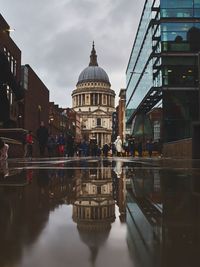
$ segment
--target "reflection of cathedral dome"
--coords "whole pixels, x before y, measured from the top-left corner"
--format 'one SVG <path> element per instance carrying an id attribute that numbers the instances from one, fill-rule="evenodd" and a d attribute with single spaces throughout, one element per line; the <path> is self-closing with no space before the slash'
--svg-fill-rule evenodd
<path id="1" fill-rule="evenodd" d="M 96 52 L 94 48 L 94 42 L 90 57 L 90 61 L 89 66 L 84 69 L 80 74 L 78 80 L 78 84 L 86 82 L 104 82 L 110 84 L 109 78 L 106 72 L 105 72 L 103 68 L 99 67 L 97 61 L 97 57 Z"/>
<path id="2" fill-rule="evenodd" d="M 108 238 L 110 230 L 111 229 L 101 229 L 101 231 L 94 231 L 82 229 L 77 228 L 80 236 L 80 239 L 89 247 L 91 255 L 90 256 L 90 261 L 92 264 L 92 266 L 95 266 L 95 262 L 98 254 L 99 249 L 102 247 Z"/>

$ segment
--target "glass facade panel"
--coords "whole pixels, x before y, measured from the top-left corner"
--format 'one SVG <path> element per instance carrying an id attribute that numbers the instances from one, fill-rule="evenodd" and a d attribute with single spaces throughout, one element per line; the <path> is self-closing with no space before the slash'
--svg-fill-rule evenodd
<path id="1" fill-rule="evenodd" d="M 137 116 L 139 112 L 146 112 L 158 103 L 159 99 L 159 95 L 156 89 L 162 90 L 162 103 L 164 118 L 164 130 L 165 134 L 164 138 L 166 142 L 191 137 L 192 122 L 197 119 L 198 111 L 198 81 L 197 52 L 200 51 L 200 25 L 195 18 L 200 18 L 200 0 L 160 0 L 160 15 L 156 8 L 151 11 L 151 6 L 154 1 L 146 1 L 144 10 L 130 57 L 126 73 L 127 82 L 126 101 L 126 109 L 129 110 Z M 149 101 L 149 95 L 153 98 L 153 103 Z M 135 116 L 132 122 L 129 123 L 134 124 Z M 142 106 L 145 109 L 141 110 Z M 154 88 L 150 91 L 153 86 Z"/>
<path id="2" fill-rule="evenodd" d="M 162 23 L 161 26 L 161 35 L 162 47 L 162 51 L 189 51 L 196 52 L 200 50 L 200 24 L 198 23 Z"/>
<path id="3" fill-rule="evenodd" d="M 200 16 L 200 8 L 196 9 L 194 11 L 194 17 L 199 18 Z"/>
<path id="4" fill-rule="evenodd" d="M 172 8 L 176 7 L 177 8 L 193 8 L 193 0 L 161 0 L 161 8 Z"/>
<path id="5" fill-rule="evenodd" d="M 189 8 L 185 9 L 186 8 L 178 8 L 180 9 L 171 8 L 167 9 L 163 8 L 161 11 L 161 17 L 166 17 L 164 18 L 170 17 L 179 18 L 183 17 L 181 18 L 187 17 L 189 18 L 194 16 L 194 10 Z"/>
<path id="6" fill-rule="evenodd" d="M 149 23 L 152 17 L 151 7 L 152 3 L 152 0 L 150 2 L 149 0 L 144 9 L 143 17 L 142 18 L 139 27 L 136 37 L 130 57 L 128 65 L 126 72 L 126 83 L 128 84 L 132 78 L 133 71 L 140 72 L 142 71 L 142 68 L 136 70 L 135 67 L 135 65 L 138 59 L 138 55 L 140 54 L 140 49 L 141 51 L 142 44 L 145 38 L 146 33 L 148 29 Z M 127 93 L 130 97 L 130 93 L 129 90 L 127 90 Z"/>
<path id="7" fill-rule="evenodd" d="M 200 8 L 200 0 L 194 0 L 194 8 Z"/>
<path id="8" fill-rule="evenodd" d="M 191 126 L 193 121 L 197 120 L 198 110 L 198 90 L 194 91 L 176 91 L 164 92 L 163 94 L 164 104 L 163 102 L 164 124 L 164 141 L 174 141 L 180 139 L 187 138 L 191 136 L 192 127 Z"/>
<path id="9" fill-rule="evenodd" d="M 187 17 L 190 18 L 195 17 L 199 17 L 200 11 L 200 0 L 162 0 L 160 1 L 161 13 L 161 17 L 165 17 L 165 18 L 169 17 L 176 18 L 183 18 Z"/>
<path id="10" fill-rule="evenodd" d="M 198 76 L 197 69 L 194 68 L 194 66 L 186 66 L 178 65 L 176 66 L 165 66 L 163 69 L 163 84 L 164 86 L 179 87 L 197 87 L 198 85 Z"/>

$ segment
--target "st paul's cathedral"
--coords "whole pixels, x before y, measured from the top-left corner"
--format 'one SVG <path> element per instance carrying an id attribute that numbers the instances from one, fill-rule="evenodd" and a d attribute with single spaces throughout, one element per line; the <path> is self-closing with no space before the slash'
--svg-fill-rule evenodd
<path id="1" fill-rule="evenodd" d="M 97 144 L 101 147 L 106 143 L 111 143 L 112 127 L 112 114 L 115 110 L 115 92 L 111 89 L 111 85 L 107 74 L 104 69 L 98 66 L 96 51 L 93 43 L 90 59 L 89 66 L 87 67 L 80 73 L 76 87 L 76 89 L 72 91 L 72 106 L 75 111 L 80 115 L 80 119 L 82 138 L 88 141 L 92 140 L 96 140 Z"/>

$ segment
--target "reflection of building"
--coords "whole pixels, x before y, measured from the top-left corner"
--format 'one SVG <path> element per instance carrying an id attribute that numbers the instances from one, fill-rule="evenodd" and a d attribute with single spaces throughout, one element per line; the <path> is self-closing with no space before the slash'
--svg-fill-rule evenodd
<path id="1" fill-rule="evenodd" d="M 107 74 L 102 68 L 98 66 L 96 52 L 93 43 L 93 47 L 91 53 L 89 66 L 83 70 L 79 76 L 77 85 L 76 89 L 72 93 L 72 99 L 73 109 L 80 114 L 80 119 L 82 135 L 84 139 L 88 139 L 95 138 L 100 146 L 107 142 L 111 142 L 112 126 L 112 114 L 115 110 L 115 93 L 110 87 L 110 82 Z"/>
<path id="2" fill-rule="evenodd" d="M 78 228 L 95 229 L 102 228 L 110 228 L 111 224 L 115 218 L 115 204 L 112 193 L 112 186 L 111 169 L 104 168 L 103 165 L 98 167 L 98 160 L 83 176 L 82 175 L 81 184 L 76 201 L 74 202 L 73 209 L 73 219 L 77 224 Z"/>
<path id="3" fill-rule="evenodd" d="M 112 175 L 113 183 L 113 195 L 117 205 L 119 208 L 120 218 L 121 222 L 127 221 L 126 220 L 126 173 L 124 168 L 123 167 L 123 163 L 120 159 L 116 159 L 115 166 L 113 170 L 115 174 L 116 175 Z"/>
<path id="4" fill-rule="evenodd" d="M 138 254 L 138 259 L 135 259 L 139 266 L 176 266 L 177 264 L 181 266 L 196 266 L 199 262 L 199 257 L 198 253 L 200 245 L 199 238 L 199 220 L 200 216 L 199 201 L 199 172 L 196 168 L 194 172 L 190 170 L 179 170 L 171 168 L 167 169 L 149 168 L 144 168 L 128 169 L 127 174 L 127 230 L 128 228 L 127 240 L 131 253 Z M 141 240 L 144 242 L 137 242 Z"/>
<path id="5" fill-rule="evenodd" d="M 197 56 L 200 46 L 200 40 L 199 35 L 200 29 L 199 6 L 199 1 L 189 0 L 191 1 L 170 1 L 162 0 L 156 1 L 146 0 L 141 18 L 126 72 L 127 82 L 127 97 L 126 108 L 132 112 L 127 120 L 130 125 L 137 116 L 141 116 L 146 117 L 149 111 L 162 101 L 163 115 L 163 127 L 164 141 L 169 142 L 191 137 L 192 133 L 192 124 L 198 117 L 198 75 Z"/>
<path id="6" fill-rule="evenodd" d="M 82 172 L 81 178 L 77 177 L 78 182 L 77 195 L 76 201 L 73 204 L 73 219 L 77 224 L 79 234 L 82 241 L 87 245 L 90 250 L 90 262 L 94 265 L 97 257 L 99 248 L 104 244 L 107 239 L 109 235 L 111 224 L 115 219 L 115 202 L 113 198 L 113 189 L 111 171 L 111 165 L 109 168 L 105 168 L 109 166 L 106 163 L 97 161 L 92 161 L 88 163 L 87 169 Z"/>

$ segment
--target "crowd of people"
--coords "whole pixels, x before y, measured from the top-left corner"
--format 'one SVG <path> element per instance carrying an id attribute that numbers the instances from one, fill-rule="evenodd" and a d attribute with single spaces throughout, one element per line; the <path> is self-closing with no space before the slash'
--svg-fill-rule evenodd
<path id="1" fill-rule="evenodd" d="M 106 157 L 111 156 L 129 156 L 133 157 L 137 156 L 142 157 L 145 150 L 147 156 L 152 157 L 153 151 L 155 148 L 153 143 L 151 139 L 148 139 L 145 143 L 140 139 L 135 140 L 134 136 L 130 136 L 123 142 L 119 135 L 114 142 L 110 143 L 106 143 L 101 147 L 97 143 L 95 139 L 90 141 L 84 140 L 78 143 L 77 143 L 72 135 L 68 134 L 64 135 L 62 132 L 60 135 L 53 135 L 48 133 L 48 129 L 42 121 L 40 127 L 37 129 L 35 138 L 33 138 L 33 134 L 31 130 L 26 134 L 24 142 L 24 157 L 33 158 L 33 148 L 34 140 L 37 140 L 38 145 L 39 149 L 40 157 L 48 156 L 49 157 L 70 157 L 77 156 L 81 157 L 94 156 L 102 156 Z M 9 146 L 0 138 L 0 161 L 4 161 L 7 159 Z M 159 150 L 156 148 L 157 152 Z"/>

